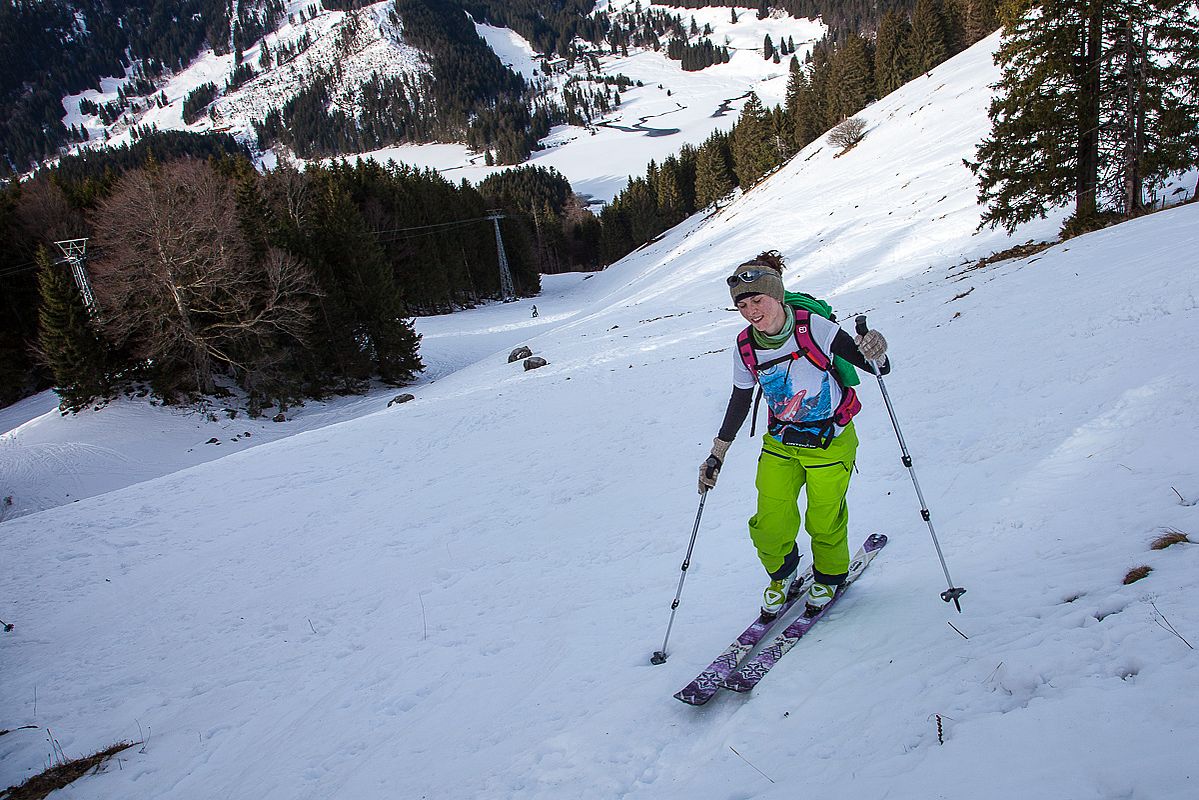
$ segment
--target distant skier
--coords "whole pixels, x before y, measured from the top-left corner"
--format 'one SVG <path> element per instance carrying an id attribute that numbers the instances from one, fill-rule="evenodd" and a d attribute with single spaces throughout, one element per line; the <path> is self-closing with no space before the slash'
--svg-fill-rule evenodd
<path id="1" fill-rule="evenodd" d="M 757 510 L 749 522 L 750 535 L 770 579 L 760 608 L 765 619 L 775 615 L 785 602 L 801 560 L 796 542 L 801 520 L 797 499 L 802 488 L 808 486 L 805 527 L 811 539 L 814 581 L 803 598 L 812 614 L 829 602 L 849 571 L 847 492 L 859 443 L 851 420 L 861 406 L 853 389 L 839 379 L 834 356 L 870 372 L 867 361 L 880 362 L 882 375 L 889 373 L 884 336 L 873 330 L 855 338 L 818 313 L 789 304 L 799 296 L 786 297 L 782 278 L 783 258 L 777 251 L 767 251 L 740 265 L 726 281 L 736 307 L 750 325 L 740 333 L 734 352 L 733 389 L 722 425 L 709 455 L 700 467 L 699 492 L 713 488 L 730 445 L 750 411 L 753 387 L 759 384 L 768 404 L 769 420 L 756 473 Z"/>
<path id="2" fill-rule="evenodd" d="M 532 315 L 530 315 L 534 318 L 538 317 L 538 310 L 536 305 L 534 304 L 532 307 Z"/>

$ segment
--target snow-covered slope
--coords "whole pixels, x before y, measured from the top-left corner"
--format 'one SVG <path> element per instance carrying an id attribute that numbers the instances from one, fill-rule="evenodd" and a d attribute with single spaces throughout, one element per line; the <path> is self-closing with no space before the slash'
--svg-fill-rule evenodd
<path id="1" fill-rule="evenodd" d="M 1199 390 L 1195 241 L 1199 206 L 1180 207 L 1065 243 L 1029 258 L 972 270 L 977 257 L 1012 243 L 994 232 L 974 233 L 973 185 L 961 162 L 982 130 L 992 39 L 869 109 L 867 139 L 840 159 L 818 142 L 753 191 L 710 218 L 696 218 L 538 309 L 549 322 L 527 341 L 550 365 L 527 373 L 484 337 L 480 360 L 420 387 L 414 401 L 1 525 L 6 551 L 0 593 L 5 680 L 0 683 L 0 786 L 44 767 L 53 739 L 72 757 L 123 739 L 147 738 L 114 765 L 73 785 L 72 797 L 437 798 L 786 798 L 805 791 L 832 797 L 1186 797 L 1194 792 L 1191 744 L 1199 732 L 1198 663 L 1183 639 L 1199 640 L 1199 549 L 1188 543 L 1150 552 L 1147 542 L 1168 527 L 1199 536 L 1199 435 L 1188 402 Z M 852 539 L 883 530 L 892 542 L 840 604 L 753 692 L 693 709 L 670 698 L 754 616 L 763 580 L 746 533 L 757 448 L 743 431 L 706 506 L 666 665 L 654 666 L 696 509 L 695 474 L 724 411 L 738 323 L 721 278 L 737 261 L 771 246 L 788 256 L 787 285 L 832 298 L 844 320 L 864 311 L 889 340 L 896 370 L 886 379 L 956 581 L 968 589 L 960 616 L 938 598 L 944 582 L 876 385 L 864 381 L 859 472 L 850 491 Z M 465 364 L 472 338 L 512 329 L 515 305 L 456 314 L 424 342 L 430 358 Z M 1153 573 L 1125 587 L 1124 572 L 1144 563 Z M 1047 236 L 1048 222 L 1018 232 L 1016 241 Z"/>
<path id="2" fill-rule="evenodd" d="M 365 395 L 313 400 L 281 410 L 273 407 L 256 420 L 246 416 L 243 397 L 208 401 L 203 407 L 148 405 L 145 398 L 123 396 L 108 404 L 101 413 L 60 414 L 57 396 L 48 391 L 0 410 L 0 480 L 0 500 L 11 497 L 11 502 L 0 506 L 0 520 L 9 519 L 98 495 L 250 448 L 378 411 L 399 394 L 413 392 L 493 352 L 508 352 L 524 340 L 578 312 L 564 309 L 566 299 L 586 276 L 576 273 L 542 277 L 542 292 L 536 300 L 545 311 L 533 319 L 528 305 L 498 304 L 485 315 L 471 315 L 472 324 L 464 325 L 461 313 L 417 319 L 416 323 L 423 337 L 421 355 L 426 368 L 413 385 L 401 390 L 380 386 Z"/>

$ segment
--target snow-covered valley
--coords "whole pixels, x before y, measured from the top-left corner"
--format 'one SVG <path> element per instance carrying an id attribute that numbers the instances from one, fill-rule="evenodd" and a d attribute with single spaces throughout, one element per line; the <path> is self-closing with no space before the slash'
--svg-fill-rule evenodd
<path id="1" fill-rule="evenodd" d="M 793 39 L 801 59 L 826 30 L 819 21 L 781 16 L 756 20 L 756 9 L 738 9 L 740 21 L 734 25 L 726 8 L 682 9 L 644 4 L 642 8 L 683 15 L 713 29 L 712 39 L 731 48 L 731 62 L 688 73 L 662 52 L 634 49 L 627 55 L 597 56 L 603 75 L 628 77 L 635 84 L 622 91 L 621 105 L 589 127 L 562 125 L 555 128 L 526 164 L 558 170 L 570 180 L 576 192 L 600 202 L 610 201 L 625 185 L 630 175 L 642 175 L 648 163 L 677 153 L 684 144 L 698 145 L 714 131 L 731 129 L 748 94 L 754 90 L 767 106 L 783 103 L 789 64 L 764 60 L 761 51 L 764 35 Z M 253 146 L 253 123 L 294 96 L 311 76 L 337 63 L 336 102 L 342 108 L 354 108 L 354 92 L 368 77 L 410 74 L 427 68 L 425 56 L 405 43 L 402 30 L 389 19 L 390 2 L 373 3 L 351 14 L 295 0 L 287 4 L 288 22 L 244 52 L 245 64 L 257 64 L 264 44 L 271 53 L 301 41 L 312 42 L 287 64 L 264 70 L 247 84 L 222 95 L 207 113 L 188 125 L 183 120 L 183 103 L 188 94 L 206 82 L 222 86 L 234 67 L 234 55 L 218 56 L 208 51 L 166 82 L 161 90 L 169 102 L 161 107 L 153 104 L 107 127 L 98 116 L 80 113 L 80 100 L 101 104 L 114 101 L 127 77 L 104 79 L 101 92 L 94 89 L 63 98 L 64 125 L 85 127 L 93 140 L 86 147 L 111 146 L 131 142 L 135 126 L 160 130 L 227 131 Z M 365 158 L 435 169 L 450 179 L 477 182 L 504 167 L 485 166 L 483 154 L 456 143 L 399 145 L 361 154 Z M 505 64 L 529 81 L 544 81 L 549 97 L 560 98 L 566 80 L 587 74 L 581 65 L 568 72 L 540 73 L 543 61 L 529 43 L 511 30 L 478 23 L 474 27 Z M 279 159 L 296 160 L 292 154 L 269 151 L 260 155 L 264 165 L 274 165 Z M 302 10 L 320 8 L 315 16 L 301 17 Z M 632 3 L 601 4 L 610 9 Z"/>

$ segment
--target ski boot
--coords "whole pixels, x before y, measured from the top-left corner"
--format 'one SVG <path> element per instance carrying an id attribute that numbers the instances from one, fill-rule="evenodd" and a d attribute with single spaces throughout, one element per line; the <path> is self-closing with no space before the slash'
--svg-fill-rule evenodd
<path id="1" fill-rule="evenodd" d="M 796 577 L 796 573 L 792 572 L 791 574 L 781 579 L 773 580 L 769 583 L 763 594 L 763 601 L 761 607 L 761 620 L 768 621 L 775 619 L 781 608 L 785 605 Z"/>
<path id="2" fill-rule="evenodd" d="M 810 618 L 819 614 L 834 597 L 838 587 L 818 582 L 811 583 L 804 597 L 806 608 L 803 616 Z"/>

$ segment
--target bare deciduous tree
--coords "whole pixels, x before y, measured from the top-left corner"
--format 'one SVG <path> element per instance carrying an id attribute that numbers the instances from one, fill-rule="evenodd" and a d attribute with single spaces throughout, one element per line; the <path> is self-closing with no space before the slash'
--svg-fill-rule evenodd
<path id="1" fill-rule="evenodd" d="M 828 143 L 842 148 L 840 155 L 847 152 L 864 138 L 867 126 L 865 121 L 857 117 L 852 117 L 845 120 L 833 129 L 827 136 Z"/>
<path id="2" fill-rule="evenodd" d="M 202 162 L 186 160 L 139 169 L 125 176 L 95 214 L 97 257 L 93 263 L 95 289 L 111 340 L 176 378 L 177 388 L 209 393 L 215 389 L 214 374 L 230 370 L 243 379 L 271 362 L 280 346 L 299 344 L 311 319 L 315 285 L 308 271 L 297 259 L 272 249 L 262 262 L 256 262 L 239 226 L 233 185 Z"/>
<path id="3" fill-rule="evenodd" d="M 39 177 L 22 183 L 20 201 L 16 206 L 17 216 L 25 230 L 36 240 L 53 249 L 53 241 L 87 237 L 87 229 L 82 214 L 71 207 L 60 188 L 45 177 Z"/>

